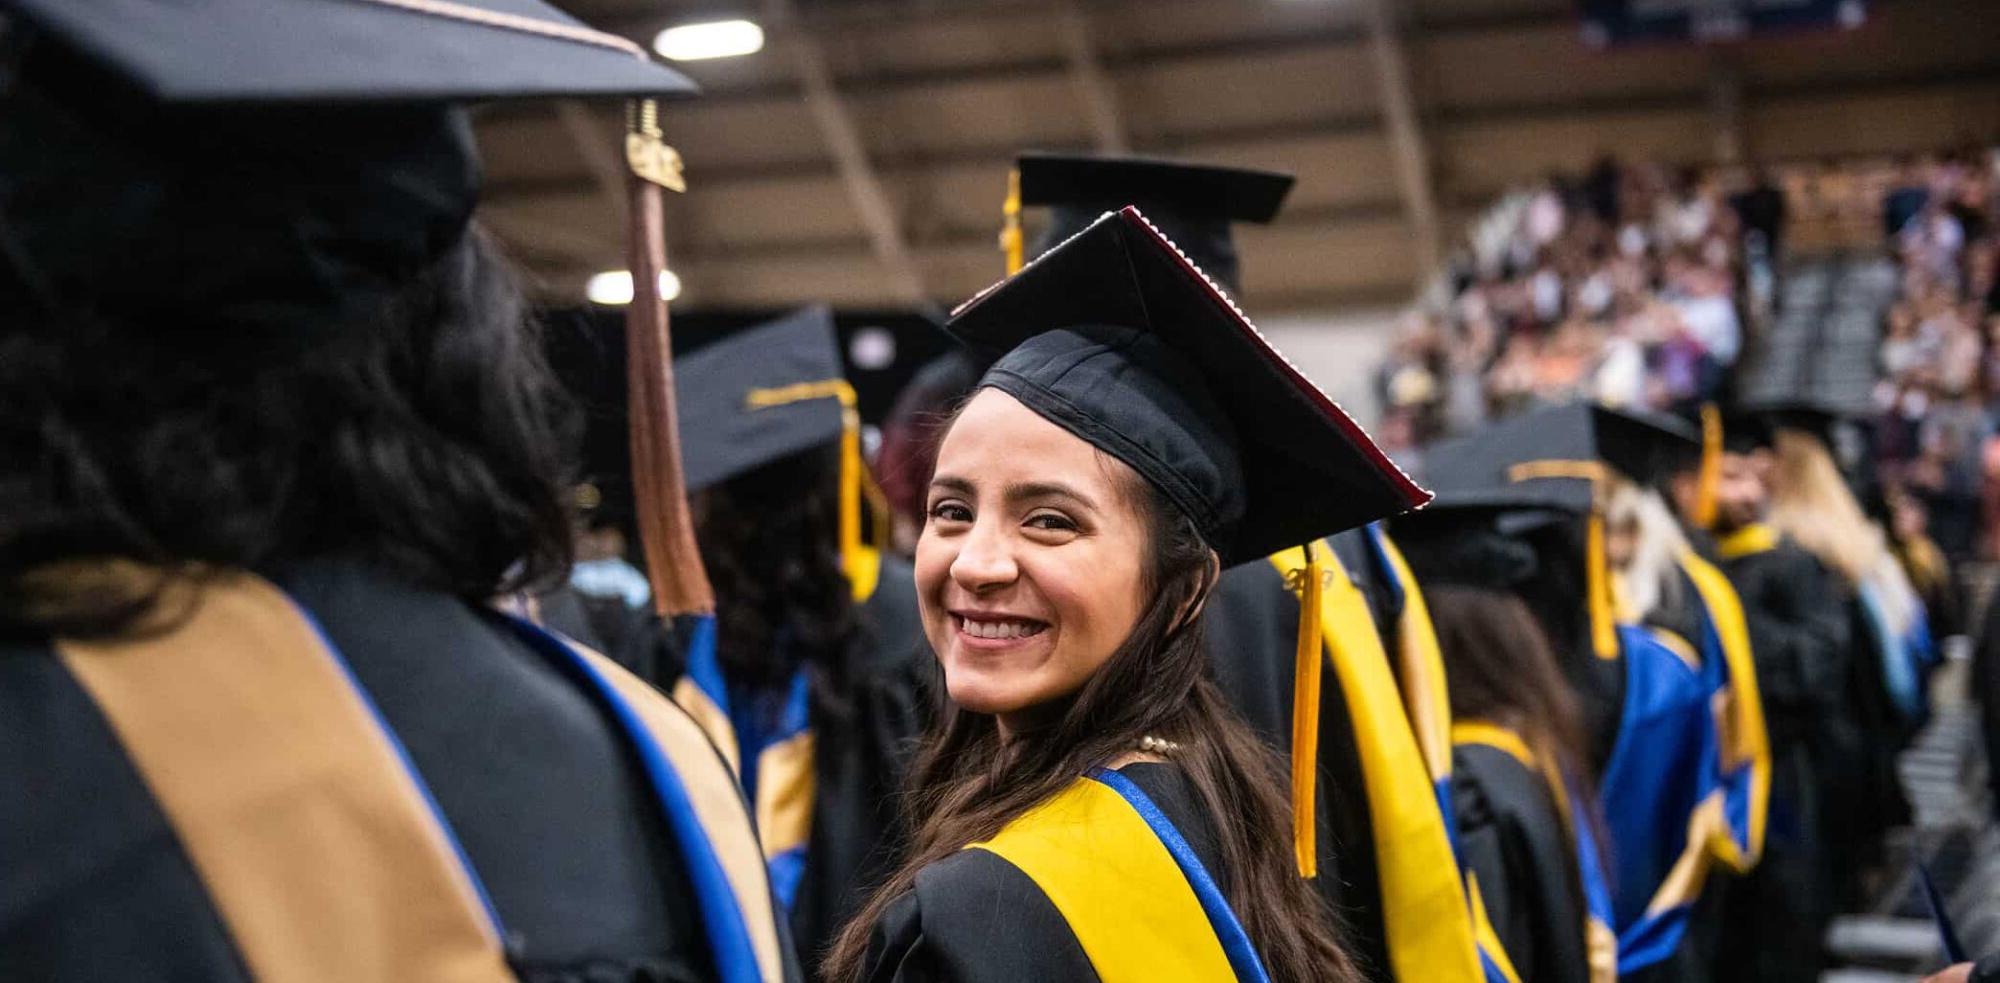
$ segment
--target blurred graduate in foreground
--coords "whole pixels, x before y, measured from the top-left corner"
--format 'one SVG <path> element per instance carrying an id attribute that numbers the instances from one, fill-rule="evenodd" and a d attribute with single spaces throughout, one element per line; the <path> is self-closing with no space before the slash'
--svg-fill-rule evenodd
<path id="1" fill-rule="evenodd" d="M 11 400 L 0 426 L 0 782 L 0 955 L 8 978 L 46 980 L 782 980 L 796 978 L 748 817 L 729 775 L 692 720 L 633 675 L 489 607 L 496 594 L 559 579 L 568 563 L 567 414 L 511 275 L 470 221 L 479 168 L 463 102 L 499 98 L 658 95 L 692 88 L 631 45 L 530 0 L 423 13 L 379 3 L 130 4 L 76 0 L 8 0 L 0 43 L 0 388 Z"/>

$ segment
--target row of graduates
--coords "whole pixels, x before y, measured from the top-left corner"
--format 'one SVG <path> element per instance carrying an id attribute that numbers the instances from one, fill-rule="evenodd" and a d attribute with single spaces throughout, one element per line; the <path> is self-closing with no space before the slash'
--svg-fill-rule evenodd
<path id="1" fill-rule="evenodd" d="M 1794 406 L 1733 413 L 1724 427 L 1582 405 L 1545 409 L 1431 450 L 1425 480 L 1439 495 L 1428 507 L 1225 571 L 1206 622 L 1216 681 L 1234 709 L 1292 765 L 1297 866 L 1342 918 L 1362 970 L 1375 980 L 1817 979 L 1824 928 L 1836 905 L 1855 903 L 1900 801 L 1892 760 L 1922 710 L 1913 702 L 1930 655 L 1920 604 L 1891 570 L 1848 580 L 1766 522 L 1774 439 L 1786 446 L 1784 475 L 1813 474 L 1812 503 L 1784 514 L 1805 529 L 1828 529 L 1823 497 L 1844 494 L 1825 444 L 1826 415 Z M 681 414 L 692 433 L 689 458 L 710 570 L 740 572 L 744 582 L 719 586 L 717 619 L 682 624 L 681 651 L 661 678 L 732 759 L 758 812 L 774 879 L 810 966 L 910 835 L 897 806 L 898 780 L 937 705 L 934 661 L 917 628 L 908 567 L 885 551 L 887 504 L 859 461 L 852 393 L 843 386 L 830 314 L 813 308 L 686 356 Z M 1285 175 L 1154 161 L 1026 155 L 1018 159 L 1009 209 L 1050 207 L 1043 248 L 1080 234 L 1103 211 L 1134 203 L 1233 295 L 1241 294 L 1228 223 L 1271 219 L 1291 184 Z M 891 420 L 883 465 L 917 488 L 927 483 L 926 426 L 962 403 L 984 366 L 958 351 L 928 368 Z M 774 423 L 772 393 L 819 397 L 786 427 Z M 812 568 L 830 588 L 779 598 L 776 588 Z M 1307 577 L 1321 581 L 1316 604 L 1301 603 Z"/>
<path id="2" fill-rule="evenodd" d="M 1223 749 L 1145 735 L 1136 761 L 1075 778 L 1052 800 L 1094 819 L 1029 809 L 980 850 L 958 851 L 858 924 L 855 907 L 929 817 L 899 814 L 898 775 L 938 699 L 910 569 L 863 540 L 859 429 L 820 314 L 752 332 L 761 344 L 688 354 L 679 406 L 664 403 L 666 328 L 654 295 L 630 321 L 636 511 L 661 612 L 706 608 L 691 535 L 716 576 L 715 612 L 661 624 L 632 669 L 490 602 L 562 569 L 568 520 L 557 488 L 565 432 L 517 292 L 470 220 L 478 162 L 461 102 L 502 98 L 670 94 L 688 86 L 626 44 L 540 5 L 301 4 L 276 14 L 8 0 L 0 196 L 7 386 L 27 403 L 9 422 L 0 565 L 0 777 L 20 794 L 0 798 L 0 967 L 24 979 L 782 980 L 804 976 L 845 922 L 848 954 L 877 979 L 1265 978 L 1268 959 L 1280 978 L 1506 979 L 1700 973 L 1689 925 L 1716 867 L 1748 872 L 1762 848 L 1769 755 L 1745 629 L 1721 578 L 1687 554 L 1675 635 L 1622 618 L 1600 505 L 1613 469 L 1644 482 L 1623 416 L 1577 407 L 1510 442 L 1487 435 L 1428 476 L 1450 507 L 1380 526 L 1426 498 L 1236 310 L 1228 222 L 1275 214 L 1289 178 L 1147 162 L 1047 161 L 1022 168 L 1020 200 L 1061 200 L 1048 252 L 953 317 L 984 380 L 1130 470 L 1196 532 L 1188 568 L 1227 566 L 1205 613 L 1214 686 L 1265 744 L 1288 750 L 1292 822 L 1250 795 L 1255 830 L 1228 826 L 1198 802 L 1172 755 L 1247 774 Z M 1546 592 L 1531 608 L 1582 708 L 1582 764 L 1535 726 L 1561 719 L 1555 686 L 1532 687 L 1554 710 L 1476 701 L 1480 648 L 1411 571 L 1503 570 L 1491 580 Z M 1266 844 L 1289 833 L 1294 871 L 1266 888 L 1286 909 L 1232 911 L 1219 843 Z M 641 294 L 651 294 L 664 147 L 639 111 L 631 137 Z M 1534 569 L 1439 560 L 1466 537 L 1424 532 L 1468 515 L 1535 544 Z M 1343 946 L 1310 941 L 1307 885 L 1348 922 Z M 1293 952 L 1257 952 L 1244 928 L 1291 922 Z M 682 451 L 695 519 L 676 514 Z M 1117 906 L 1172 914 L 1107 923 Z"/>

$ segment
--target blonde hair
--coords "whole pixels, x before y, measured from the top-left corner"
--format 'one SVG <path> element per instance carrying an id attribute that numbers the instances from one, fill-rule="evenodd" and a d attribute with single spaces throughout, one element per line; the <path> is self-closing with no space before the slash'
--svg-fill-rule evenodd
<path id="1" fill-rule="evenodd" d="M 1775 432 L 1769 522 L 1840 575 L 1851 587 L 1871 586 L 1892 630 L 1901 633 L 1919 614 L 1922 606 L 1908 577 L 1888 548 L 1883 531 L 1865 515 L 1823 442 L 1811 433 L 1782 427 Z"/>
<path id="2" fill-rule="evenodd" d="M 1610 481 L 1604 509 L 1606 522 L 1614 527 L 1630 523 L 1636 527 L 1635 549 L 1629 561 L 1616 571 L 1621 617 L 1637 621 L 1661 607 L 1679 604 L 1682 583 L 1678 570 L 1678 558 L 1690 546 L 1677 520 L 1658 492 L 1615 475 Z"/>
<path id="3" fill-rule="evenodd" d="M 1769 522 L 1854 585 L 1860 583 L 1886 552 L 1885 540 L 1878 528 L 1868 519 L 1845 482 L 1826 446 L 1814 434 L 1782 427 L 1774 435 Z"/>

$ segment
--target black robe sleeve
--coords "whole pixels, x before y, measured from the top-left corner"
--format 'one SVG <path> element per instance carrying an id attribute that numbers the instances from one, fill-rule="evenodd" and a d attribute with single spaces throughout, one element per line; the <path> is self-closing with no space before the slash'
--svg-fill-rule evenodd
<path id="1" fill-rule="evenodd" d="M 1476 877 L 1488 916 L 1522 983 L 1589 983 L 1584 904 L 1574 848 L 1544 779 L 1502 750 L 1476 745 L 1459 747 L 1454 754 L 1453 794 L 1462 857 Z"/>
<path id="2" fill-rule="evenodd" d="M 1817 714 L 1839 712 L 1829 697 L 1842 691 L 1850 643 L 1842 590 L 1829 570 L 1811 554 L 1787 541 L 1770 550 L 1726 561 L 1723 567 L 1742 599 L 1761 691 L 1768 715 L 1784 729 Z"/>
<path id="3" fill-rule="evenodd" d="M 911 567 L 903 561 L 884 557 L 877 592 L 863 605 L 863 627 L 849 648 L 847 662 L 814 687 L 811 716 L 815 733 L 815 800 L 806 867 L 790 922 L 804 962 L 814 968 L 833 938 L 893 867 L 904 838 L 897 795 L 916 745 L 935 713 L 936 664 L 921 630 Z"/>

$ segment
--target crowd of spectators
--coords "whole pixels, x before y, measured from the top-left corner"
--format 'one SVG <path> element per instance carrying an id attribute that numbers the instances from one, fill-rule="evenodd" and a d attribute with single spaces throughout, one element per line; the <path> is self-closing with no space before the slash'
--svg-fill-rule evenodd
<path id="1" fill-rule="evenodd" d="M 1438 292 L 1422 309 L 1407 316 L 1377 382 L 1385 439 L 1406 453 L 1436 437 L 1538 404 L 1585 398 L 1616 405 L 1676 411 L 1715 396 L 1744 349 L 1746 315 L 1769 300 L 1768 262 L 1784 235 L 1785 197 L 1762 173 L 1749 173 L 1727 187 L 1718 173 L 1604 160 L 1578 178 L 1552 177 L 1508 196 L 1473 228 Z"/>
<path id="2" fill-rule="evenodd" d="M 1376 381 L 1382 439 L 1399 457 L 1416 458 L 1426 442 L 1537 405 L 1582 399 L 1693 416 L 1700 403 L 1726 395 L 1735 366 L 1773 316 L 1788 217 L 1829 188 L 1872 209 L 1901 280 L 1882 329 L 1875 419 L 1863 419 L 1889 523 L 1924 526 L 1953 559 L 2000 558 L 2000 223 L 1995 220 L 2000 154 L 1981 150 L 1878 165 L 1825 166 L 1790 175 L 1790 194 L 1762 169 L 1700 170 L 1602 160 L 1583 175 L 1554 176 L 1508 195 L 1477 222 L 1431 295 L 1404 319 Z"/>
<path id="3" fill-rule="evenodd" d="M 1984 151 L 1907 162 L 1882 201 L 1883 230 L 1897 259 L 1901 279 L 1897 301 L 1888 313 L 1878 356 L 1882 377 L 1876 392 L 1875 451 L 1884 485 L 1923 504 L 1932 536 L 1952 558 L 2000 558 L 2000 380 L 2000 233 L 1995 226 L 1996 157 Z"/>

